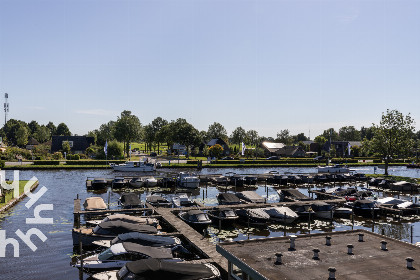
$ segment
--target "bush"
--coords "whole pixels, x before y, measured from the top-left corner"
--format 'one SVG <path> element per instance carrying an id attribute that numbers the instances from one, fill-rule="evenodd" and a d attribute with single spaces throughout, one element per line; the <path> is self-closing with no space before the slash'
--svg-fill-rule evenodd
<path id="1" fill-rule="evenodd" d="M 58 160 L 36 160 L 35 162 L 34 160 L 34 165 L 59 165 L 60 163 L 60 161 Z"/>
<path id="2" fill-rule="evenodd" d="M 0 163 L 0 169 L 4 168 L 5 164 L 5 161 L 1 160 Z"/>
<path id="3" fill-rule="evenodd" d="M 109 161 L 103 160 L 67 160 L 66 163 L 68 165 L 106 165 L 110 163 L 114 163 L 118 164 L 126 162 L 123 160 L 107 160 Z"/>
<path id="4" fill-rule="evenodd" d="M 9 147 L 11 148 L 7 148 L 5 156 L 6 160 L 12 161 L 18 159 L 15 157 L 21 155 L 23 159 L 32 159 L 32 155 L 30 151 L 16 147 Z"/>
<path id="5" fill-rule="evenodd" d="M 63 159 L 63 156 L 61 152 L 55 152 L 52 156 L 52 157 L 54 160 L 58 160 Z"/>

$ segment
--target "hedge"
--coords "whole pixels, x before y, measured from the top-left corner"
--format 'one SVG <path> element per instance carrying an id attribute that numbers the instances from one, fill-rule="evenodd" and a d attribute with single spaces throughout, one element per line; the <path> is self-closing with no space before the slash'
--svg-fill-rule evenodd
<path id="1" fill-rule="evenodd" d="M 34 165 L 59 165 L 61 161 L 57 160 L 35 160 L 33 164 Z"/>
<path id="2" fill-rule="evenodd" d="M 125 160 L 86 160 L 67 160 L 66 163 L 68 165 L 106 165 L 110 163 L 113 163 L 120 164 L 125 162 Z"/>

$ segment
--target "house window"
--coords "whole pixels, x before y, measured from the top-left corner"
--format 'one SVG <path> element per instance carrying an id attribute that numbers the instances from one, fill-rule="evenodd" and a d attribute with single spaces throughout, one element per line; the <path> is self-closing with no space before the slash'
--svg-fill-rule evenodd
<path id="1" fill-rule="evenodd" d="M 62 144 L 63 146 L 64 142 L 68 142 L 71 149 L 72 147 L 73 149 L 73 141 L 63 141 Z"/>

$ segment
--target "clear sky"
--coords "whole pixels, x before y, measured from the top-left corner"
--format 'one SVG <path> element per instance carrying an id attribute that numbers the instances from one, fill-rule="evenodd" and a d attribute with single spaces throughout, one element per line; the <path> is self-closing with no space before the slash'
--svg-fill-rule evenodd
<path id="1" fill-rule="evenodd" d="M 26 121 L 37 120 L 40 124 L 65 122 L 73 133 L 84 134 L 117 117 L 123 109 L 131 110 L 146 125 L 159 116 L 169 120 L 183 117 L 200 130 L 206 130 L 214 121 L 222 123 L 229 133 L 238 126 L 257 130 L 260 135 L 275 137 L 278 130 L 289 129 L 292 134 L 303 132 L 313 138 L 327 128 L 353 125 L 357 128 L 379 122 L 381 113 L 388 109 L 397 109 L 405 114 L 411 113 L 420 128 L 420 0 L 334 0 L 310 1 L 288 0 L 92 0 L 0 0 L 0 94 L 9 93 L 10 112 L 9 117 Z"/>

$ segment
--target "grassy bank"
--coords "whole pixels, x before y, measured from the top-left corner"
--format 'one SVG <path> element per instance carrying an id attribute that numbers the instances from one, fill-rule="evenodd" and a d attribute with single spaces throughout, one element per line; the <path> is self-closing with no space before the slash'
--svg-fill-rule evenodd
<path id="1" fill-rule="evenodd" d="M 402 181 L 406 181 L 412 183 L 420 184 L 420 179 L 418 178 L 405 177 L 401 176 L 396 176 L 390 175 L 386 176 L 382 174 L 366 174 L 367 177 L 373 178 L 377 178 L 379 177 L 384 178 L 389 180 Z"/>
<path id="2" fill-rule="evenodd" d="M 0 208 L 1 208 L 7 204 L 7 203 L 13 199 L 14 199 L 13 195 L 14 191 L 12 190 L 9 191 L 5 191 L 4 196 L 3 195 L 0 199 Z M 25 185 L 30 181 L 27 180 L 23 180 L 19 181 L 19 195 L 21 195 L 23 194 Z"/>

